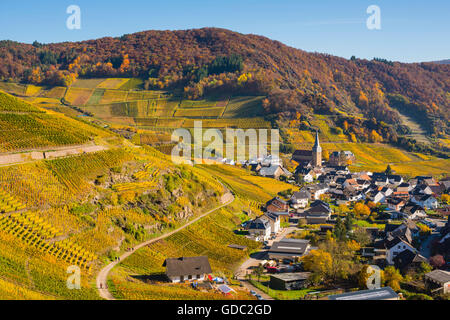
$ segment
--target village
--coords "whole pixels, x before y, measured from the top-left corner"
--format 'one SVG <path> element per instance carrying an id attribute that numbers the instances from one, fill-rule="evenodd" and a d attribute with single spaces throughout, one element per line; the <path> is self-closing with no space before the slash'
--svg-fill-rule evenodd
<path id="1" fill-rule="evenodd" d="M 249 259 L 239 268 L 234 277 L 256 297 L 261 300 L 277 298 L 277 294 L 285 292 L 298 299 L 363 300 L 397 300 L 413 295 L 423 299 L 444 297 L 450 293 L 450 231 L 448 197 L 450 177 L 436 181 L 432 176 L 419 176 L 408 179 L 394 173 L 388 165 L 385 172 L 351 172 L 346 164 L 357 159 L 350 151 L 333 152 L 326 163 L 323 159 L 318 133 L 312 150 L 296 150 L 291 158 L 299 163 L 294 173 L 284 168 L 280 159 L 272 156 L 246 161 L 239 164 L 261 176 L 284 180 L 299 188 L 297 192 L 290 190 L 281 193 L 262 207 L 263 214 L 242 223 L 238 231 L 250 239 L 262 242 L 263 248 L 251 254 Z M 223 294 L 231 294 L 233 290 L 229 280 L 211 276 L 211 269 L 207 256 L 167 259 L 167 276 L 174 282 L 194 281 L 193 286 L 212 289 L 213 285 Z M 370 268 L 375 268 L 381 272 L 383 280 L 376 286 L 369 285 Z M 337 266 L 323 259 L 325 255 L 348 255 L 340 262 L 347 267 Z M 223 164 L 236 165 L 233 160 L 219 159 Z M 237 251 L 247 248 L 236 247 Z M 355 268 L 362 269 L 355 273 Z"/>

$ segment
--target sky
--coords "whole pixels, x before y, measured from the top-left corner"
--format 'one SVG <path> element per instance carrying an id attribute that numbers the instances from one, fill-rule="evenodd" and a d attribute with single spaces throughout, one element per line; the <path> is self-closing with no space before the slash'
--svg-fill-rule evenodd
<path id="1" fill-rule="evenodd" d="M 31 43 L 35 40 L 44 43 L 87 40 L 110 36 L 114 37 L 145 30 L 173 30 L 212 27 L 224 28 L 246 34 L 251 33 L 265 36 L 282 42 L 290 46 L 312 52 L 327 53 L 347 58 L 353 56 L 369 59 L 376 57 L 397 61 L 408 62 L 432 61 L 450 58 L 450 0 L 430 0 L 426 1 L 410 0 L 275 0 L 166 0 L 162 1 L 148 0 L 122 0 L 118 1 L 94 0 L 21 0 L 0 0 L 0 40 L 10 40 Z M 66 12 L 69 5 L 78 5 L 81 11 L 81 29 L 69 30 L 65 23 L 70 15 Z M 380 29 L 369 30 L 365 21 L 372 15 L 365 11 L 371 4 L 380 7 Z"/>

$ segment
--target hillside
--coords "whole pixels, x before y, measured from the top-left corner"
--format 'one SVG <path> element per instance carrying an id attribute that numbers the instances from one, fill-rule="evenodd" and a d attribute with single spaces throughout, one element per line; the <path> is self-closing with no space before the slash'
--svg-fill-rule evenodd
<path id="1" fill-rule="evenodd" d="M 285 112 L 292 115 L 299 112 L 306 117 L 314 113 L 325 112 L 347 117 L 362 114 L 369 119 L 373 118 L 390 124 L 399 125 L 401 120 L 396 110 L 391 107 L 387 94 L 398 94 L 410 101 L 410 108 L 422 114 L 420 121 L 428 134 L 443 135 L 448 133 L 449 80 L 450 66 L 431 63 L 407 64 L 378 59 L 370 61 L 353 58 L 349 60 L 324 54 L 310 53 L 286 46 L 279 42 L 255 35 L 246 35 L 222 29 L 206 28 L 202 29 L 175 31 L 148 31 L 127 35 L 117 38 L 109 38 L 73 43 L 62 43 L 43 45 L 36 42 L 30 45 L 6 41 L 0 42 L 0 77 L 6 79 L 21 80 L 36 84 L 69 85 L 77 78 L 112 77 L 136 77 L 142 79 L 144 88 L 179 90 L 186 98 L 197 99 L 209 94 L 262 95 L 267 97 L 263 104 L 267 114 L 279 114 Z M 398 139 L 394 130 L 388 133 L 376 127 L 385 139 L 394 142 Z M 365 140 L 369 133 L 355 130 L 354 134 Z"/>
<path id="2" fill-rule="evenodd" d="M 22 151 L 73 145 L 81 145 L 92 141 L 96 138 L 111 136 L 111 133 L 57 113 L 45 110 L 35 106 L 1 91 L 0 92 L 0 152 Z"/>

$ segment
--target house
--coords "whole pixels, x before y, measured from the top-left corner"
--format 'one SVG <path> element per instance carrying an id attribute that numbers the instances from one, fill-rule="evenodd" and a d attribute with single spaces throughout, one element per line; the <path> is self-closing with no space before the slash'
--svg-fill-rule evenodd
<path id="1" fill-rule="evenodd" d="M 325 223 L 330 219 L 332 210 L 331 209 L 328 203 L 318 200 L 316 200 L 316 201 L 312 203 L 309 209 L 300 214 L 300 216 L 306 218 L 307 222 L 307 224 L 323 224 Z"/>
<path id="2" fill-rule="evenodd" d="M 199 256 L 197 257 L 191 257 L 169 258 L 164 261 L 163 267 L 166 267 L 166 275 L 170 280 L 171 282 L 176 283 L 187 281 L 202 281 L 206 279 L 206 276 L 212 272 L 207 256 Z"/>
<path id="3" fill-rule="evenodd" d="M 427 185 L 423 184 L 416 186 L 412 192 L 413 195 L 431 195 L 433 194 L 433 190 Z"/>
<path id="4" fill-rule="evenodd" d="M 308 204 L 308 202 L 311 197 L 311 196 L 310 192 L 306 189 L 303 189 L 297 192 L 294 192 L 290 199 L 291 205 L 294 209 L 303 208 L 305 208 Z"/>
<path id="5" fill-rule="evenodd" d="M 395 197 L 391 197 L 393 198 L 388 198 L 386 202 L 388 208 L 392 210 L 400 211 L 402 207 L 406 205 L 406 201 L 404 199 Z"/>
<path id="6" fill-rule="evenodd" d="M 335 151 L 333 152 L 332 152 L 329 158 L 329 164 L 333 166 L 344 166 L 350 163 L 354 163 L 356 159 L 355 155 L 350 151 Z"/>
<path id="7" fill-rule="evenodd" d="M 300 258 L 308 253 L 311 247 L 310 246 L 309 240 L 299 239 L 293 239 L 283 238 L 282 240 L 273 243 L 271 247 L 268 251 L 268 255 L 269 259 L 278 260 L 286 259 L 294 261 Z"/>
<path id="8" fill-rule="evenodd" d="M 345 175 L 350 173 L 350 172 L 347 166 L 345 165 L 341 166 L 329 166 L 328 169 L 333 171 L 337 174 L 340 175 Z"/>
<path id="9" fill-rule="evenodd" d="M 266 212 L 271 213 L 280 217 L 285 222 L 289 221 L 290 216 L 289 205 L 288 201 L 286 201 L 278 197 L 275 198 L 269 202 L 266 208 Z"/>
<path id="10" fill-rule="evenodd" d="M 411 202 L 412 202 L 424 208 L 429 209 L 436 209 L 438 206 L 439 205 L 437 199 L 431 195 L 425 194 L 423 195 L 416 195 L 411 198 Z"/>
<path id="11" fill-rule="evenodd" d="M 258 238 L 263 241 L 265 241 L 269 239 L 271 235 L 272 229 L 272 227 L 269 220 L 266 216 L 262 216 L 257 218 L 251 221 L 249 225 L 248 226 L 248 231 L 250 235 L 254 238 Z"/>
<path id="12" fill-rule="evenodd" d="M 390 184 L 395 185 L 399 185 L 403 183 L 403 179 L 402 176 L 398 175 L 388 175 L 388 180 Z"/>
<path id="13" fill-rule="evenodd" d="M 444 179 L 439 182 L 439 183 L 441 187 L 442 193 L 446 193 L 450 191 L 450 178 L 448 177 Z"/>
<path id="14" fill-rule="evenodd" d="M 311 194 L 311 199 L 314 200 L 319 200 L 321 195 L 325 193 L 329 190 L 329 186 L 327 184 L 323 183 L 317 183 L 319 184 L 314 184 L 306 186 L 306 188 Z"/>
<path id="15" fill-rule="evenodd" d="M 404 240 L 400 237 L 395 237 L 394 239 L 386 241 L 385 243 L 386 251 L 386 259 L 389 264 L 392 265 L 394 264 L 394 258 L 398 255 L 405 250 L 409 250 L 415 254 L 417 253 L 417 251 L 411 244 Z"/>
<path id="16" fill-rule="evenodd" d="M 434 293 L 434 292 L 443 293 L 445 294 L 450 293 L 450 272 L 442 270 L 434 270 L 424 275 L 425 284 L 428 290 L 429 290 Z"/>
<path id="17" fill-rule="evenodd" d="M 419 267 L 420 269 L 422 263 L 427 263 L 428 261 L 427 259 L 418 253 L 413 253 L 413 252 L 409 250 L 405 250 L 399 254 L 393 259 L 395 268 L 399 269 L 404 274 L 411 270 L 419 270 Z"/>
<path id="18" fill-rule="evenodd" d="M 363 290 L 334 295 L 328 296 L 328 300 L 399 300 L 399 295 L 389 287 L 384 287 L 377 289 Z"/>
<path id="19" fill-rule="evenodd" d="M 355 189 L 358 187 L 359 187 L 357 180 L 353 178 L 349 179 L 346 179 L 343 184 L 343 187 L 346 188 L 350 187 L 350 186 Z"/>
<path id="20" fill-rule="evenodd" d="M 279 179 L 280 176 L 284 174 L 284 171 L 283 171 L 281 166 L 279 165 L 271 165 L 267 167 L 261 167 L 259 171 L 259 175 L 264 177 L 268 177 L 272 178 Z"/>
<path id="21" fill-rule="evenodd" d="M 384 213 L 388 216 L 389 219 L 395 220 L 403 218 L 404 214 L 402 212 L 395 210 L 393 210 L 389 208 L 387 208 Z"/>
<path id="22" fill-rule="evenodd" d="M 419 205 L 414 203 L 410 201 L 401 210 L 404 215 L 405 218 L 409 219 L 414 220 L 426 217 L 427 215 L 425 212 L 424 208 Z"/>
<path id="23" fill-rule="evenodd" d="M 267 213 L 264 214 L 264 218 L 265 216 L 269 221 L 271 228 L 271 234 L 278 234 L 278 233 L 280 230 L 280 220 L 281 222 L 280 216 L 272 213 L 267 212 Z"/>
<path id="24" fill-rule="evenodd" d="M 309 283 L 308 279 L 312 273 L 309 272 L 299 272 L 295 273 L 284 273 L 272 275 L 270 277 L 269 288 L 277 290 L 299 290 L 307 288 Z"/>
<path id="25" fill-rule="evenodd" d="M 398 225 L 399 224 L 391 224 L 389 223 L 385 225 L 385 230 L 386 237 L 390 236 L 394 237 L 398 236 L 403 238 L 411 243 L 414 239 L 418 238 L 420 234 L 420 228 L 413 221 L 409 220 L 405 220 L 402 224 Z"/>
<path id="26" fill-rule="evenodd" d="M 384 175 L 386 174 L 374 173 L 372 177 L 372 182 L 377 186 L 384 186 L 388 184 L 389 182 L 388 176 Z"/>
<path id="27" fill-rule="evenodd" d="M 282 166 L 282 161 L 279 157 L 272 155 L 267 155 L 269 156 L 264 156 L 261 162 L 261 165 L 264 166 L 270 166 L 277 165 Z"/>
<path id="28" fill-rule="evenodd" d="M 402 183 L 396 187 L 392 195 L 393 197 L 400 198 L 407 200 L 409 199 L 409 193 L 411 190 L 412 189 L 409 183 L 406 183 L 404 182 Z"/>

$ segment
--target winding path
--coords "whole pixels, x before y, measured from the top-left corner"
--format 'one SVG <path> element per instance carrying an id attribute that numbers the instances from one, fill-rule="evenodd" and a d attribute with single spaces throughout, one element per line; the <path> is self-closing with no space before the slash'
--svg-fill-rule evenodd
<path id="1" fill-rule="evenodd" d="M 182 230 L 215 211 L 227 206 L 232 203 L 235 199 L 232 193 L 229 191 L 222 196 L 222 202 L 223 204 L 197 217 L 191 221 L 180 227 L 170 232 L 153 239 L 144 242 L 137 245 L 130 251 L 125 252 L 120 256 L 120 260 L 112 262 L 106 266 L 101 269 L 97 276 L 96 281 L 97 288 L 101 297 L 107 300 L 116 300 L 112 294 L 109 291 L 107 287 L 107 282 L 108 276 L 111 270 L 118 264 L 134 253 L 137 250 L 148 245 L 168 237 Z"/>

